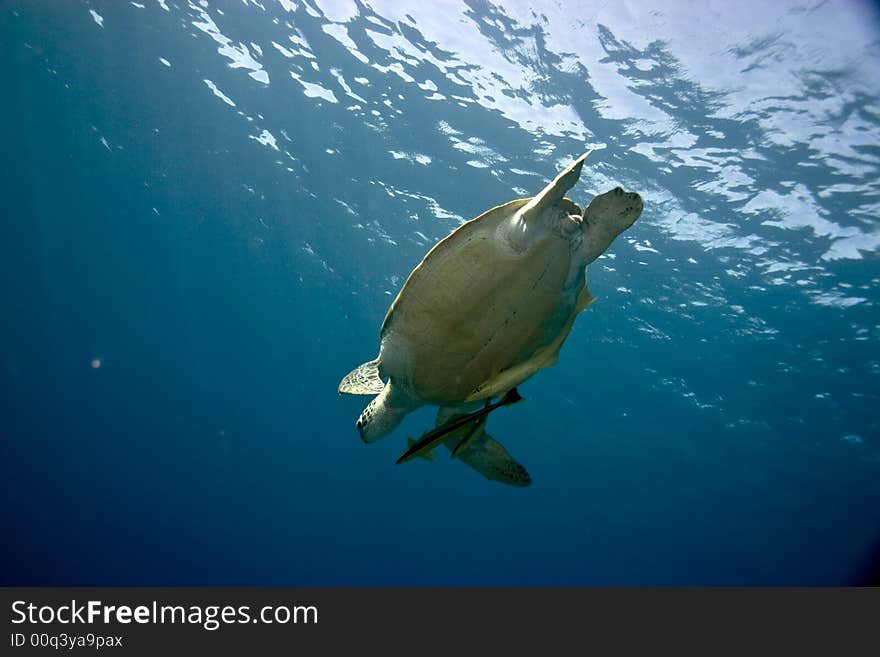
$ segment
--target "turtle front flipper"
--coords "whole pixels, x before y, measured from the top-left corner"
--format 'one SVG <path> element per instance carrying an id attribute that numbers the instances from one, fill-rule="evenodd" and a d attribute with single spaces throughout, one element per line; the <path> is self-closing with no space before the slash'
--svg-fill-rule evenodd
<path id="1" fill-rule="evenodd" d="M 564 195 L 578 181 L 585 159 L 593 150 L 592 148 L 578 158 L 562 172 L 537 195 L 530 200 L 519 212 L 522 220 L 528 223 L 537 219 L 547 209 L 562 201 Z"/>

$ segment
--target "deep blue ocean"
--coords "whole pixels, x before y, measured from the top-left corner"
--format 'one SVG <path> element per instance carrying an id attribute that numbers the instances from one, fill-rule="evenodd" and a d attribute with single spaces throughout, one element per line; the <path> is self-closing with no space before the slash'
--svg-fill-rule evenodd
<path id="1" fill-rule="evenodd" d="M 866 582 L 880 546 L 880 16 L 874 5 L 853 1 L 676 2 L 240 0 L 185 2 L 179 0 L 0 2 L 2 355 L 2 584 L 454 585 L 852 584 Z M 557 363 L 519 387 L 526 402 L 491 414 L 491 431 L 531 473 L 533 485 L 520 489 L 489 481 L 444 454 L 395 465 L 407 439 L 433 426 L 433 409 L 422 408 L 380 443 L 362 444 L 354 424 L 368 398 L 337 395 L 340 377 L 378 352 L 380 324 L 392 299 L 427 249 L 461 223 L 498 204 L 535 193 L 587 147 L 595 148 L 570 196 L 581 204 L 618 184 L 643 194 L 644 214 L 588 271 L 596 303 L 578 319 Z"/>

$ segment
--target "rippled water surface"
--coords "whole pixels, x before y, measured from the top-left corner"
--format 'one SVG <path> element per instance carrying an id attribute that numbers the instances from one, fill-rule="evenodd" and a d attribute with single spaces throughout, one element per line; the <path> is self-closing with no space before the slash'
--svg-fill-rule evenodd
<path id="1" fill-rule="evenodd" d="M 19 0 L 0 4 L 0 122 L 3 132 L 3 460 L 10 470 L 5 480 L 3 583 L 276 584 L 801 584 L 864 582 L 880 540 L 880 312 L 880 13 L 861 2 L 452 2 L 265 0 L 29 3 Z M 641 219 L 590 267 L 590 288 L 599 299 L 577 322 L 557 364 L 520 387 L 527 402 L 492 414 L 492 432 L 528 468 L 535 483 L 525 490 L 501 486 L 446 458 L 394 465 L 408 435 L 418 435 L 434 421 L 428 408 L 413 414 L 395 434 L 374 445 L 362 445 L 353 424 L 366 399 L 337 396 L 340 376 L 377 352 L 379 326 L 390 301 L 428 248 L 463 221 L 512 198 L 532 195 L 587 147 L 595 148 L 571 197 L 581 203 L 618 184 L 642 193 L 646 207 Z"/>

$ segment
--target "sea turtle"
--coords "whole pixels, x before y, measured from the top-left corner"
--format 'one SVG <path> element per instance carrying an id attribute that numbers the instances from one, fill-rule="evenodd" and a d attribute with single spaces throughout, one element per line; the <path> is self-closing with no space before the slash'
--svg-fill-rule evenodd
<path id="1" fill-rule="evenodd" d="M 379 355 L 346 375 L 338 386 L 339 393 L 375 395 L 355 423 L 364 442 L 373 442 L 394 430 L 406 414 L 423 405 L 439 405 L 436 427 L 417 441 L 409 440 L 409 448 L 398 462 L 417 456 L 433 457 L 431 448 L 443 441 L 454 455 L 488 478 L 521 487 L 532 482 L 528 474 L 485 430 L 486 417 L 494 408 L 520 401 L 516 387 L 541 369 L 553 365 L 578 313 L 594 301 L 586 285 L 586 266 L 606 250 L 614 239 L 635 222 L 644 208 L 640 194 L 617 187 L 594 198 L 585 211 L 563 195 L 577 182 L 588 151 L 564 170 L 534 198 L 517 199 L 487 211 L 464 224 L 434 246 L 412 272 L 391 305 L 382 324 Z"/>

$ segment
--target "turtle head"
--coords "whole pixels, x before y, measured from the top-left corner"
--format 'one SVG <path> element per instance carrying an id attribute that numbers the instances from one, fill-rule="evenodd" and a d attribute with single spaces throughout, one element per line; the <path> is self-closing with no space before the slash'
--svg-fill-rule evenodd
<path id="1" fill-rule="evenodd" d="M 635 192 L 629 192 L 618 186 L 611 190 L 595 197 L 584 211 L 582 219 L 584 238 L 581 246 L 583 259 L 587 265 L 601 255 L 618 235 L 630 227 L 641 215 L 644 205 L 641 196 Z"/>

